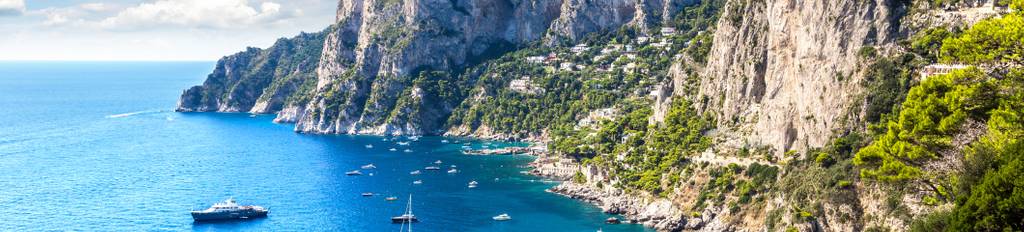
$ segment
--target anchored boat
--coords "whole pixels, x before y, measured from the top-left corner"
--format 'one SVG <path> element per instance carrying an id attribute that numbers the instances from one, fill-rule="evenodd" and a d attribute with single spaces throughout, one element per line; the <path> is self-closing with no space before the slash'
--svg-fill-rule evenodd
<path id="1" fill-rule="evenodd" d="M 259 218 L 266 217 L 269 212 L 269 210 L 263 207 L 254 205 L 246 206 L 237 204 L 233 198 L 229 198 L 223 202 L 216 203 L 206 210 L 198 211 L 192 211 L 191 214 L 195 221 L 205 221 L 228 220 Z"/>
<path id="2" fill-rule="evenodd" d="M 418 220 L 411 210 L 411 206 L 412 198 L 410 193 L 406 211 L 400 216 L 392 217 L 392 223 L 402 223 L 400 224 L 413 223 L 418 222 Z"/>

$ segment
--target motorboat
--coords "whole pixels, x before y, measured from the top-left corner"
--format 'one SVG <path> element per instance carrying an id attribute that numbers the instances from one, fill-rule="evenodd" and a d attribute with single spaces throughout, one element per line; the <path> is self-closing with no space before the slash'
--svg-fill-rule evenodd
<path id="1" fill-rule="evenodd" d="M 365 192 L 360 195 L 364 197 L 369 197 L 374 196 L 374 194 L 370 192 Z"/>
<path id="2" fill-rule="evenodd" d="M 421 174 L 421 171 L 419 170 L 413 170 L 415 171 L 411 171 L 410 174 L 411 175 L 417 175 Z"/>
<path id="3" fill-rule="evenodd" d="M 511 217 L 507 214 L 502 214 L 497 216 L 491 217 L 494 219 L 492 220 L 500 221 L 504 221 L 511 220 Z"/>
<path id="4" fill-rule="evenodd" d="M 373 164 L 369 164 L 361 166 L 362 169 L 374 169 L 377 167 Z"/>
<path id="5" fill-rule="evenodd" d="M 363 174 L 358 170 L 354 170 L 352 171 L 346 172 L 345 174 L 350 176 L 361 175 Z"/>
<path id="6" fill-rule="evenodd" d="M 375 147 L 371 144 L 367 144 L 366 146 L 365 144 L 365 148 L 371 148 Z"/>
<path id="7" fill-rule="evenodd" d="M 417 180 L 412 183 L 418 185 L 421 184 L 422 184 L 422 180 Z"/>
<path id="8" fill-rule="evenodd" d="M 423 169 L 427 170 L 440 170 L 440 167 L 436 166 L 428 166 Z"/>
<path id="9" fill-rule="evenodd" d="M 438 160 L 434 162 L 434 164 L 438 164 L 439 165 L 443 163 L 441 160 Z"/>
<path id="10" fill-rule="evenodd" d="M 386 197 L 385 200 L 388 201 L 394 201 L 398 199 L 397 197 L 392 196 L 390 197 Z"/>
<path id="11" fill-rule="evenodd" d="M 449 169 L 447 172 L 447 173 L 452 174 L 454 174 L 458 172 L 458 170 L 453 168 L 454 169 Z"/>
<path id="12" fill-rule="evenodd" d="M 410 149 L 405 149 L 404 152 L 409 153 L 414 152 Z"/>
<path id="13" fill-rule="evenodd" d="M 398 150 L 395 148 L 391 148 L 388 150 L 393 152 Z"/>

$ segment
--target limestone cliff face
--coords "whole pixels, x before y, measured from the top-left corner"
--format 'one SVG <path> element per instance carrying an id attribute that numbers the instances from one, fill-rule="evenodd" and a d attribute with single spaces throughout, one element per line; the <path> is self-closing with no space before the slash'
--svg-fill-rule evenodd
<path id="1" fill-rule="evenodd" d="M 268 113 L 280 111 L 290 96 L 299 91 L 302 85 L 313 78 L 312 72 L 317 66 L 323 38 L 327 32 L 305 33 L 290 39 L 281 39 L 268 49 L 250 48 L 243 52 L 225 57 L 218 61 L 214 70 L 202 85 L 185 90 L 180 99 L 176 110 L 182 112 L 207 112 L 211 111 L 226 112 L 239 112 Z"/>
<path id="2" fill-rule="evenodd" d="M 438 99 L 436 91 L 424 91 L 423 83 L 432 81 L 421 74 L 433 71 L 447 72 L 447 76 L 459 77 L 464 79 L 447 81 L 473 81 L 473 75 L 461 75 L 463 69 L 528 43 L 543 40 L 549 43 L 572 41 L 590 32 L 613 29 L 629 23 L 647 23 L 655 21 L 685 1 L 673 0 L 618 0 L 596 1 L 568 0 L 558 1 L 522 0 L 416 0 L 394 1 L 353 0 L 339 2 L 336 30 L 327 36 L 317 72 L 317 83 L 308 103 L 289 105 L 278 121 L 292 121 L 296 109 L 303 109 L 296 119 L 296 131 L 312 133 L 413 134 L 437 134 L 445 130 L 444 123 L 452 110 L 465 96 L 458 96 L 437 101 L 426 101 L 422 99 Z"/>
<path id="3" fill-rule="evenodd" d="M 892 23 L 897 16 L 892 11 L 891 1 L 879 0 L 859 1 L 853 0 L 819 1 L 767 0 L 734 0 L 728 2 L 717 28 L 706 68 L 702 74 L 699 93 L 705 108 L 714 112 L 719 118 L 719 129 L 729 132 L 749 145 L 774 147 L 780 153 L 787 150 L 803 150 L 809 147 L 819 147 L 828 141 L 852 105 L 858 104 L 858 95 L 862 91 L 858 83 L 861 78 L 858 68 L 858 50 L 865 46 L 887 46 L 893 44 L 895 27 Z"/>

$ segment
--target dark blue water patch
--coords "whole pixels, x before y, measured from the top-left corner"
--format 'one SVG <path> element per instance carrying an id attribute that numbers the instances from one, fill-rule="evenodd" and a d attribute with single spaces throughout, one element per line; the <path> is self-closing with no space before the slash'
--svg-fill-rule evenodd
<path id="1" fill-rule="evenodd" d="M 0 231 L 46 230 L 133 231 L 169 230 L 226 231 L 396 231 L 400 228 L 388 219 L 403 213 L 408 195 L 413 195 L 413 211 L 422 221 L 414 225 L 415 231 L 596 231 L 645 231 L 638 225 L 604 225 L 603 220 L 609 217 L 594 206 L 542 191 L 556 184 L 522 173 L 533 157 L 523 155 L 501 156 L 470 156 L 460 154 L 464 141 L 475 147 L 522 145 L 455 138 L 425 137 L 406 146 L 377 136 L 313 135 L 295 133 L 291 124 L 273 124 L 271 115 L 252 117 L 246 114 L 178 113 L 172 111 L 178 95 L 188 86 L 200 83 L 213 63 L 146 63 L 118 62 L 106 63 L 33 62 L 25 63 L 0 63 L 0 140 Z M 203 208 L 232 196 L 241 203 L 262 205 L 271 209 L 269 218 L 235 222 L 193 223 L 188 211 Z M 378 167 L 359 176 L 344 175 L 369 163 Z M 507 212 L 514 220 L 497 223 L 490 217 Z M 444 161 L 440 171 L 422 170 L 436 160 Z M 444 172 L 452 165 L 457 165 L 457 175 Z M 467 183 L 476 180 L 480 187 L 470 190 Z M 399 197 L 397 201 L 384 201 L 387 196 Z M 372 197 L 362 197 L 363 192 L 377 193 Z M 421 169 L 421 175 L 408 174 Z"/>

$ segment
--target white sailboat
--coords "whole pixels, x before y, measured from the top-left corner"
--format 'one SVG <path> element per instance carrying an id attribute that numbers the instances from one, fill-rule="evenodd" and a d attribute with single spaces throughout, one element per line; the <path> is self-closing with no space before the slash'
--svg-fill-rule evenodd
<path id="1" fill-rule="evenodd" d="M 411 206 L 412 198 L 410 193 L 406 211 L 400 216 L 392 217 L 392 223 L 402 223 L 402 231 L 411 231 L 412 223 L 418 222 L 418 220 L 411 210 Z M 408 222 L 408 227 L 405 226 Z"/>

